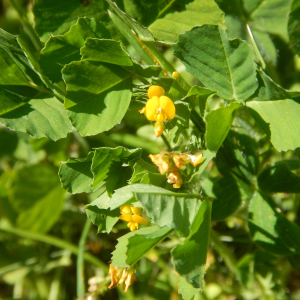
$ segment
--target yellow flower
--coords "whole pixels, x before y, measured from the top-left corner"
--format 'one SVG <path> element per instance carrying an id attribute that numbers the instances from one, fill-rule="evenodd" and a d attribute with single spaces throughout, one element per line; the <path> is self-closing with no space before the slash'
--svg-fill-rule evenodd
<path id="1" fill-rule="evenodd" d="M 111 283 L 109 287 L 107 287 L 111 289 L 123 283 L 123 291 L 127 292 L 128 288 L 133 282 L 137 280 L 135 274 L 134 275 L 135 270 L 134 267 L 128 268 L 130 269 L 122 268 L 118 268 L 114 266 L 110 265 L 109 271 L 109 275 L 111 278 Z"/>
<path id="2" fill-rule="evenodd" d="M 159 86 L 151 86 L 148 90 L 148 95 L 149 99 L 147 102 L 145 107 L 139 111 L 141 114 L 145 114 L 147 119 L 151 121 L 155 121 L 160 123 L 156 125 L 155 130 L 156 136 L 159 137 L 162 133 L 164 129 L 161 123 L 174 118 L 175 116 L 175 106 L 173 102 L 169 97 L 165 96 L 165 92 L 163 88 Z"/>
<path id="3" fill-rule="evenodd" d="M 179 171 L 173 171 L 167 176 L 168 180 L 168 183 L 173 183 L 173 187 L 176 188 L 180 188 L 183 182 L 181 177 Z"/>
<path id="4" fill-rule="evenodd" d="M 155 96 L 148 100 L 146 104 L 145 109 L 146 118 L 151 121 L 164 122 L 168 119 L 169 120 L 173 119 L 175 116 L 175 108 L 174 104 L 171 99 L 165 96 L 157 97 L 159 96 Z"/>
<path id="5" fill-rule="evenodd" d="M 124 205 L 120 207 L 121 214 L 120 219 L 128 222 L 127 227 L 129 227 L 131 231 L 134 231 L 139 228 L 139 224 L 149 225 L 148 224 L 148 223 L 146 219 L 145 219 L 141 216 L 142 212 L 142 209 L 137 207 L 133 207 L 132 205 Z M 131 211 L 134 214 L 130 214 Z"/>
<path id="6" fill-rule="evenodd" d="M 159 167 L 159 172 L 162 174 L 166 174 L 171 169 L 172 165 L 170 164 L 170 160 L 171 154 L 168 152 L 164 152 L 154 155 L 150 154 L 149 157 L 154 164 Z"/>

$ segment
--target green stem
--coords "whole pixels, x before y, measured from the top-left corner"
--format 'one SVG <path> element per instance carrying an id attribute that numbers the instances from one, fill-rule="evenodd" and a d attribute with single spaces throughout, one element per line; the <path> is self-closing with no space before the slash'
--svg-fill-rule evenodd
<path id="1" fill-rule="evenodd" d="M 161 136 L 168 149 L 168 151 L 172 151 L 172 148 L 169 142 L 169 141 L 164 133 L 161 135 Z"/>
<path id="2" fill-rule="evenodd" d="M 31 41 L 37 52 L 41 52 L 40 51 L 42 47 L 42 43 L 40 41 L 38 36 L 34 30 L 32 26 L 29 22 L 26 14 L 20 6 L 14 1 L 16 0 L 10 0 L 10 1 L 12 5 L 19 15 L 22 25 L 24 28 L 24 30 L 27 34 Z"/>
<path id="3" fill-rule="evenodd" d="M 85 289 L 84 268 L 84 261 L 85 245 L 88 234 L 91 227 L 91 221 L 87 218 L 81 235 L 78 247 L 77 264 L 77 296 L 80 300 L 84 297 L 85 293 Z"/>
<path id="4" fill-rule="evenodd" d="M 21 237 L 24 238 L 30 239 L 49 244 L 62 249 L 66 249 L 70 251 L 73 255 L 78 255 L 79 249 L 74 245 L 61 239 L 45 234 L 36 233 L 34 232 L 30 232 L 15 228 L 10 226 L 6 226 L 0 225 L 0 231 L 2 231 L 16 235 Z M 89 253 L 84 253 L 84 258 L 85 260 L 102 269 L 107 272 L 108 270 L 108 266 L 93 255 Z"/>
<path id="5" fill-rule="evenodd" d="M 220 239 L 219 235 L 213 230 L 211 228 L 210 238 L 214 248 L 223 259 L 228 268 L 237 276 L 236 267 L 237 264 L 235 259 L 231 252 L 229 250 Z"/>
<path id="6" fill-rule="evenodd" d="M 136 78 L 146 85 L 149 85 L 149 83 L 145 78 L 140 75 L 136 73 L 134 75 L 135 79 Z"/>
<path id="7" fill-rule="evenodd" d="M 156 18 L 157 18 L 157 19 L 161 17 L 173 4 L 176 0 L 173 0 L 171 1 L 167 4 L 163 10 L 162 9 Z"/>
<path id="8" fill-rule="evenodd" d="M 98 137 L 105 145 L 105 146 L 113 148 L 117 147 L 118 145 L 108 137 L 105 133 L 102 133 L 98 135 Z"/>

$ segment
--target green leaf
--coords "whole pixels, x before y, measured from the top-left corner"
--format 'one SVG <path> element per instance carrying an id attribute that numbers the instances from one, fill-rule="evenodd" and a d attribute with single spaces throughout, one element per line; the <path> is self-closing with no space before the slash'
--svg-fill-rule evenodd
<path id="1" fill-rule="evenodd" d="M 259 125 L 271 139 L 271 142 L 277 151 L 282 151 L 293 150 L 300 146 L 300 104 L 297 102 L 290 99 L 285 100 L 269 101 L 252 101 L 247 103 L 248 108 L 251 108 L 250 112 L 251 114 Z"/>
<path id="2" fill-rule="evenodd" d="M 153 38 L 151 34 L 148 29 L 143 26 L 129 16 L 120 9 L 115 2 L 113 2 L 110 0 L 106 0 L 107 4 L 108 2 L 110 6 L 110 8 L 116 16 L 120 19 L 123 24 L 123 27 L 125 27 L 133 31 L 140 40 L 145 41 L 153 41 Z"/>
<path id="3" fill-rule="evenodd" d="M 112 196 L 109 206 L 112 210 L 122 205 L 138 201 L 140 201 L 142 205 L 145 209 L 149 217 L 152 218 L 154 224 L 161 227 L 166 226 L 175 229 L 185 236 L 189 235 L 189 229 L 191 224 L 200 205 L 200 195 L 194 194 L 169 192 L 169 191 L 155 186 L 144 184 L 136 184 L 127 186 L 116 191 Z M 157 209 L 158 206 L 162 209 Z"/>
<path id="4" fill-rule="evenodd" d="M 32 69 L 28 61 L 26 56 L 22 50 L 18 42 L 16 37 L 8 33 L 0 28 L 0 62 L 1 70 L 0 85 L 28 85 L 28 81 L 32 81 L 37 77 L 35 73 Z"/>
<path id="5" fill-rule="evenodd" d="M 85 46 L 81 50 L 82 60 L 87 60 L 96 61 L 113 64 L 125 67 L 129 67 L 134 66 L 128 54 L 125 50 L 121 43 L 117 41 L 104 39 L 96 39 L 88 38 L 85 43 Z"/>
<path id="6" fill-rule="evenodd" d="M 84 46 L 85 40 L 88 38 L 110 38 L 110 34 L 101 22 L 96 22 L 94 18 L 80 17 L 75 25 L 71 26 L 70 30 L 62 36 L 52 36 L 49 38 L 41 52 L 40 59 L 40 65 L 44 75 L 45 75 L 54 82 L 62 81 L 62 76 L 61 71 L 64 65 L 71 63 L 73 61 L 79 61 L 81 57 L 80 54 L 80 48 Z"/>
<path id="7" fill-rule="evenodd" d="M 125 186 L 128 185 L 128 181 L 129 181 L 132 175 L 132 171 L 131 167 L 123 167 L 123 166 L 110 173 L 110 174 L 107 180 L 106 185 L 106 190 L 109 196 L 111 197 L 115 190 Z"/>
<path id="8" fill-rule="evenodd" d="M 300 169 L 300 164 L 299 160 L 288 160 L 286 161 L 281 161 L 277 163 L 267 166 L 260 174 L 258 178 L 258 183 L 259 187 L 266 192 L 271 193 L 300 193 L 300 177 L 292 172 L 294 170 Z"/>
<path id="9" fill-rule="evenodd" d="M 212 205 L 211 201 L 204 200 L 198 210 L 194 220 L 192 224 L 189 237 L 186 239 L 182 245 L 178 245 L 171 251 L 172 257 L 172 261 L 176 271 L 187 280 L 187 282 L 195 288 L 202 289 L 205 272 L 206 259 L 209 242 L 210 231 L 211 221 L 211 209 Z"/>
<path id="10" fill-rule="evenodd" d="M 236 125 L 228 134 L 217 154 L 215 161 L 219 171 L 225 176 L 228 176 L 228 173 L 238 175 L 239 178 L 242 178 L 251 182 L 253 178 L 253 175 L 257 174 L 259 168 L 258 149 L 258 145 L 251 135 L 251 133 L 247 127 L 243 127 Z"/>
<path id="11" fill-rule="evenodd" d="M 216 109 L 211 111 L 205 116 L 206 128 L 206 145 L 209 150 L 215 153 L 219 149 L 227 135 L 231 127 L 235 114 L 235 110 L 242 105 L 237 103 L 233 103 L 228 106 Z"/>
<path id="12" fill-rule="evenodd" d="M 186 300 L 190 300 L 194 299 L 194 295 L 200 291 L 202 290 L 198 288 L 194 288 L 191 284 L 190 285 L 184 277 L 180 277 L 178 285 L 178 293 L 182 295 L 182 299 Z"/>
<path id="13" fill-rule="evenodd" d="M 34 27 L 36 31 L 40 37 L 42 41 L 46 41 L 50 36 L 50 34 L 55 35 L 60 35 L 65 33 L 69 30 L 71 26 L 75 24 L 79 16 L 80 17 L 94 17 L 96 21 L 104 20 L 107 21 L 106 7 L 105 2 L 100 0 L 96 0 L 92 2 L 84 0 L 79 1 L 67 0 L 63 1 L 57 0 L 35 0 L 33 8 L 34 20 Z"/>
<path id="14" fill-rule="evenodd" d="M 136 149 L 130 150 L 123 147 L 109 148 L 104 147 L 95 149 L 95 153 L 92 162 L 92 166 L 91 170 L 94 176 L 93 180 L 92 187 L 94 187 L 101 183 L 102 181 L 107 179 L 111 174 L 119 170 L 124 163 L 132 165 L 140 158 L 141 153 L 141 149 Z"/>
<path id="15" fill-rule="evenodd" d="M 67 162 L 63 162 L 61 166 L 58 174 L 63 188 L 71 194 L 82 193 L 82 192 L 89 193 L 93 192 L 93 188 L 90 186 L 93 180 L 93 175 L 91 169 L 92 159 L 94 155 L 94 152 L 90 152 L 86 158 L 80 159 L 74 158 L 70 158 Z"/>
<path id="16" fill-rule="evenodd" d="M 96 206 L 92 205 L 89 205 L 85 207 L 85 210 L 88 218 L 92 221 L 92 223 L 98 226 L 98 234 L 99 232 L 106 233 L 110 233 L 113 227 L 117 222 L 119 219 L 120 214 L 120 210 L 118 209 L 111 211 L 108 209 L 101 209 Z"/>
<path id="17" fill-rule="evenodd" d="M 149 27 L 149 29 L 152 33 L 156 39 L 168 42 L 174 43 L 178 40 L 178 36 L 182 34 L 196 26 L 200 26 L 206 24 L 220 25 L 225 29 L 225 25 L 224 14 L 213 0 L 196 0 L 186 5 L 186 9 L 180 12 L 169 13 L 164 17 L 155 21 Z"/>
<path id="18" fill-rule="evenodd" d="M 56 169 L 51 166 L 43 164 L 37 164 L 33 165 L 27 166 L 18 170 L 10 184 L 9 195 L 10 201 L 13 207 L 16 211 L 20 213 L 31 208 L 39 201 L 43 198 L 55 188 L 60 185 L 59 181 L 57 177 L 57 173 Z"/>
<path id="19" fill-rule="evenodd" d="M 112 265 L 118 267 L 127 267 L 127 268 L 132 266 L 145 255 L 148 251 L 154 247 L 167 237 L 167 235 L 173 230 L 165 226 L 165 227 L 160 228 L 157 226 L 151 226 L 134 231 L 127 234 L 118 239 L 118 243 L 115 250 L 112 254 Z"/>
<path id="20" fill-rule="evenodd" d="M 22 229 L 37 232 L 45 232 L 49 231 L 54 224 L 58 219 L 61 213 L 65 199 L 65 191 L 58 185 L 52 189 L 45 195 L 33 206 L 29 209 L 21 212 L 17 219 L 17 226 Z"/>
<path id="21" fill-rule="evenodd" d="M 262 31 L 266 31 L 273 34 L 282 35 L 287 35 L 287 30 L 288 16 L 291 6 L 292 0 L 265 0 L 260 3 L 257 7 L 251 14 L 251 21 L 256 25 L 254 26 L 258 28 Z"/>
<path id="22" fill-rule="evenodd" d="M 289 15 L 288 26 L 288 30 L 290 42 L 293 48 L 298 55 L 300 54 L 300 22 L 299 18 L 300 10 L 300 0 L 294 0 L 291 7 L 291 11 Z"/>
<path id="23" fill-rule="evenodd" d="M 55 98 L 50 98 L 42 99 L 44 98 L 30 99 L 27 103 L 22 100 L 22 98 L 12 93 L 5 91 L 4 93 L 5 97 L 0 100 L 0 102 L 7 98 L 13 101 L 9 103 L 6 102 L 6 112 L 2 114 L 0 109 L 0 123 L 15 131 L 28 133 L 35 138 L 47 137 L 55 141 L 66 137 L 68 133 L 72 131 L 71 125 L 68 119 L 62 104 Z M 12 99 L 8 98 L 11 94 Z M 1 95 L 1 88 L 0 93 Z"/>
<path id="24" fill-rule="evenodd" d="M 177 142 L 180 135 L 185 129 L 189 128 L 189 122 L 191 110 L 189 104 L 184 102 L 178 101 L 177 101 L 173 104 L 175 104 L 176 112 L 174 119 L 171 120 L 166 123 L 166 128 L 168 131 L 168 136 L 170 140 L 174 143 L 178 143 Z"/>
<path id="25" fill-rule="evenodd" d="M 228 40 L 225 31 L 220 26 L 212 25 L 205 25 L 203 26 L 194 28 L 179 37 L 178 43 L 174 45 L 174 55 L 178 57 L 183 63 L 188 71 L 203 83 L 209 89 L 217 91 L 219 96 L 225 99 L 232 100 L 242 101 L 250 97 L 255 91 L 258 85 L 256 75 L 254 60 L 254 55 L 252 47 L 246 42 L 238 39 Z"/>
<path id="26" fill-rule="evenodd" d="M 279 100 L 291 98 L 298 96 L 298 92 L 286 90 L 282 87 L 276 83 L 266 74 L 262 71 L 261 70 L 257 70 L 259 85 L 259 86 L 256 92 L 250 100 L 259 101 Z"/>
<path id="27" fill-rule="evenodd" d="M 300 253 L 300 228 L 295 224 L 286 219 L 269 196 L 261 193 L 257 192 L 250 205 L 249 212 L 248 226 L 253 240 L 256 244 L 265 250 L 274 254 L 281 255 L 291 255 Z"/>
<path id="28" fill-rule="evenodd" d="M 235 179 L 231 176 L 224 177 L 216 177 L 212 179 L 206 179 L 201 183 L 201 187 L 204 191 L 207 196 L 213 198 L 212 209 L 212 215 L 211 217 L 213 221 L 220 221 L 225 219 L 232 214 L 237 210 L 241 203 L 241 197 L 237 183 Z"/>
<path id="29" fill-rule="evenodd" d="M 73 125 L 82 136 L 93 135 L 109 130 L 116 125 L 121 122 L 128 108 L 131 98 L 131 80 L 130 72 L 117 65 L 92 61 L 82 61 L 78 62 L 74 62 L 64 67 L 62 71 L 64 80 L 67 87 L 67 95 L 65 99 L 65 106 L 68 115 Z"/>

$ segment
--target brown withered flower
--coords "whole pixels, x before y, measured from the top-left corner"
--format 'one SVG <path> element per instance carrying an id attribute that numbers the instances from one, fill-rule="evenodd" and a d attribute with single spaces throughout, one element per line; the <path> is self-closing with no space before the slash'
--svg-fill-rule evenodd
<path id="1" fill-rule="evenodd" d="M 135 274 L 135 269 L 136 268 L 132 267 L 128 269 L 124 268 L 120 268 L 110 265 L 109 270 L 109 275 L 111 278 L 111 283 L 109 287 L 107 287 L 111 289 L 123 283 L 123 291 L 127 292 L 128 288 L 133 282 L 137 280 Z"/>

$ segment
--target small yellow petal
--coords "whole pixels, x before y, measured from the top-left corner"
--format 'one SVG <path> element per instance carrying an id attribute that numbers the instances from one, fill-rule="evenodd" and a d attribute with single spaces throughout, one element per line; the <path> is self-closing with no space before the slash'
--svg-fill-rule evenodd
<path id="1" fill-rule="evenodd" d="M 142 217 L 137 215 L 133 215 L 132 217 L 132 221 L 136 223 L 147 225 L 148 225 L 148 221 Z"/>
<path id="2" fill-rule="evenodd" d="M 127 214 L 131 212 L 132 205 L 124 205 L 120 207 L 121 214 L 122 213 L 127 213 Z"/>
<path id="3" fill-rule="evenodd" d="M 159 105 L 161 108 L 164 114 L 166 114 L 168 119 L 170 120 L 174 118 L 175 116 L 175 106 L 173 102 L 169 97 L 163 96 L 159 98 Z"/>
<path id="4" fill-rule="evenodd" d="M 159 86 L 157 86 L 153 85 L 155 86 L 150 86 L 148 90 L 148 98 L 150 99 L 154 96 L 160 97 L 166 94 L 165 93 L 165 92 L 163 88 Z"/>
<path id="5" fill-rule="evenodd" d="M 131 210 L 134 215 L 141 215 L 142 211 L 142 208 L 138 207 L 132 207 Z"/>
<path id="6" fill-rule="evenodd" d="M 157 113 L 158 108 L 159 110 L 159 98 L 156 96 L 153 97 L 147 101 L 145 109 L 146 109 L 146 118 L 151 121 L 154 121 L 155 119 L 154 117 Z"/>
<path id="7" fill-rule="evenodd" d="M 132 215 L 128 214 L 123 213 L 125 214 L 123 214 L 118 218 L 127 222 L 131 222 L 132 220 Z"/>
<path id="8" fill-rule="evenodd" d="M 135 231 L 136 228 L 135 223 L 132 223 L 130 227 L 131 232 L 132 231 Z"/>

